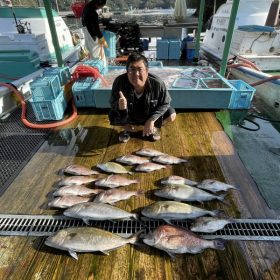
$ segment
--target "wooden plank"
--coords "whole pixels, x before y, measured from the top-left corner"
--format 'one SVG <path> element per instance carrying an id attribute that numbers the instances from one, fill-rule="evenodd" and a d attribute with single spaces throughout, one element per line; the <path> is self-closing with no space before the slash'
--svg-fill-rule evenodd
<path id="1" fill-rule="evenodd" d="M 207 178 L 211 178 L 232 183 L 245 184 L 246 188 L 240 192 L 231 191 L 226 199 L 229 205 L 218 202 L 196 203 L 192 204 L 209 209 L 222 209 L 224 217 L 248 217 L 265 212 L 266 217 L 271 213 L 260 203 L 260 198 L 252 187 L 251 180 L 213 113 L 205 112 L 179 112 L 176 121 L 161 129 L 161 141 L 151 142 L 133 137 L 128 143 L 118 143 L 118 133 L 122 128 L 110 126 L 106 113 L 92 110 L 81 110 L 77 120 L 59 131 L 60 135 L 52 138 L 41 147 L 0 199 L 0 213 L 43 214 L 62 214 L 61 210 L 50 209 L 44 206 L 48 200 L 48 195 L 53 189 L 60 177 L 56 171 L 71 163 L 83 164 L 88 167 L 93 167 L 97 164 L 112 160 L 121 155 L 132 153 L 144 147 L 153 148 L 177 156 L 187 158 L 189 162 L 146 174 L 136 172 L 130 177 L 139 179 L 141 183 L 124 188 L 132 190 L 141 189 L 147 191 L 144 197 L 135 197 L 117 204 L 121 208 L 131 212 L 140 213 L 142 207 L 159 199 L 152 194 L 152 190 L 158 187 L 158 180 L 172 174 L 199 181 Z M 279 274 L 277 263 L 279 259 L 279 244 L 271 242 L 227 242 L 225 251 L 205 250 L 202 254 L 193 255 L 189 254 L 177 255 L 173 261 L 165 252 L 146 246 L 127 245 L 112 252 L 107 256 L 100 253 L 78 253 L 78 261 L 70 257 L 67 252 L 44 246 L 45 238 L 17 237 L 0 237 L 0 279 L 78 279 L 156 279 L 256 279 L 261 275 L 266 279 L 276 279 Z"/>

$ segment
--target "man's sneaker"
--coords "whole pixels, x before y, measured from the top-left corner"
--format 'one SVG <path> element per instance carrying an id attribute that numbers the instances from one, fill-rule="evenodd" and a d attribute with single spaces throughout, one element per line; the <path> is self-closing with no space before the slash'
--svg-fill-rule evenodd
<path id="1" fill-rule="evenodd" d="M 151 140 L 152 141 L 157 141 L 161 139 L 160 132 L 161 131 L 157 130 L 151 135 L 150 134 Z"/>
<path id="2" fill-rule="evenodd" d="M 122 131 L 121 133 L 120 131 L 119 137 L 119 141 L 123 143 L 125 143 L 129 141 L 130 137 L 130 132 L 126 131 Z"/>
<path id="3" fill-rule="evenodd" d="M 160 133 L 161 132 L 157 129 L 154 133 L 148 136 L 146 136 L 143 138 L 149 141 L 157 141 L 161 139 Z"/>

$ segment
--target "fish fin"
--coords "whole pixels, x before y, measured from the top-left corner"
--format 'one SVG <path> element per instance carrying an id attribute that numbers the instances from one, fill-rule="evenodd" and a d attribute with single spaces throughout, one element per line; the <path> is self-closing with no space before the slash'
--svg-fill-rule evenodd
<path id="1" fill-rule="evenodd" d="M 220 239 L 215 240 L 213 241 L 214 249 L 223 250 L 225 249 L 225 241 Z"/>
<path id="2" fill-rule="evenodd" d="M 71 250 L 68 250 L 68 252 L 70 255 L 72 257 L 77 260 L 78 260 L 78 256 L 76 252 Z"/>
<path id="3" fill-rule="evenodd" d="M 116 202 L 105 202 L 113 206 L 117 205 L 116 204 Z"/>
<path id="4" fill-rule="evenodd" d="M 111 251 L 101 251 L 103 254 L 108 255 L 109 255 L 109 252 Z"/>
<path id="5" fill-rule="evenodd" d="M 198 182 L 190 180 L 185 178 L 184 180 L 184 184 L 191 186 L 195 186 L 199 184 Z"/>
<path id="6" fill-rule="evenodd" d="M 227 194 L 226 193 L 218 196 L 215 197 L 218 199 L 218 200 L 226 204 L 228 203 L 224 201 L 225 198 Z"/>
<path id="7" fill-rule="evenodd" d="M 173 262 L 175 259 L 175 257 L 176 255 L 168 251 L 164 250 L 171 258 Z"/>
<path id="8" fill-rule="evenodd" d="M 135 173 L 131 171 L 128 172 L 129 175 L 133 175 Z"/>
<path id="9" fill-rule="evenodd" d="M 217 216 L 222 212 L 224 212 L 222 210 L 218 209 L 211 211 L 208 213 L 212 216 Z"/>
<path id="10" fill-rule="evenodd" d="M 89 225 L 89 219 L 84 218 L 82 219 L 85 224 Z"/>
<path id="11" fill-rule="evenodd" d="M 228 202 L 224 200 L 227 194 L 223 194 L 223 195 L 218 196 L 218 200 L 219 200 L 223 203 L 228 206 L 230 206 L 232 205 Z"/>
<path id="12" fill-rule="evenodd" d="M 163 219 L 167 224 L 172 225 L 173 225 L 171 221 L 168 219 Z"/>

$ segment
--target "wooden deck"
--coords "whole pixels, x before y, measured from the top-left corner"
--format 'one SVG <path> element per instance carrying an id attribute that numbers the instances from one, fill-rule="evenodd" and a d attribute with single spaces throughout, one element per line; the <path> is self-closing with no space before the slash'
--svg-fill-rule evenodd
<path id="1" fill-rule="evenodd" d="M 111 160 L 118 156 L 130 153 L 144 147 L 150 147 L 177 156 L 189 158 L 190 162 L 147 174 L 137 173 L 131 176 L 140 179 L 140 185 L 133 185 L 130 189 L 140 188 L 146 190 L 156 188 L 155 181 L 163 177 L 174 174 L 198 181 L 208 178 L 213 178 L 239 186 L 240 191 L 231 191 L 227 197 L 230 206 L 217 202 L 205 203 L 203 207 L 210 209 L 224 209 L 224 217 L 249 218 L 274 218 L 280 215 L 268 209 L 259 194 L 254 183 L 241 162 L 230 141 L 223 131 L 213 112 L 179 112 L 175 123 L 162 128 L 162 140 L 157 142 L 149 142 L 138 139 L 133 139 L 125 144 L 118 143 L 118 129 L 109 125 L 106 112 L 79 111 L 78 119 L 68 127 L 76 130 L 60 130 L 61 135 L 68 135 L 67 142 L 59 137 L 45 143 L 33 157 L 6 191 L 0 198 L 0 213 L 19 214 L 61 214 L 61 211 L 46 208 L 47 197 L 60 177 L 56 172 L 61 168 L 72 163 L 82 164 L 88 167 Z M 228 241 L 224 251 L 217 251 L 209 249 L 198 255 L 177 255 L 173 262 L 165 252 L 145 246 L 126 246 L 111 252 L 109 256 L 93 253 L 78 253 L 79 260 L 72 259 L 67 252 L 57 250 L 44 245 L 45 238 L 0 236 L 0 279 L 97 279 L 207 279 L 280 279 L 280 242 L 246 242 Z M 145 196 L 131 199 L 120 203 L 116 205 L 128 211 L 134 211 L 152 202 L 154 198 Z"/>

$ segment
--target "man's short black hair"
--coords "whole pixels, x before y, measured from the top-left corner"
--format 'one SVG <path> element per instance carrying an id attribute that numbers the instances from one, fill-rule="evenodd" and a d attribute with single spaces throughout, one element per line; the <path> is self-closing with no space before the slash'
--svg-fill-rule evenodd
<path id="1" fill-rule="evenodd" d="M 130 54 L 127 60 L 126 65 L 126 69 L 128 70 L 130 64 L 134 62 L 143 61 L 144 64 L 147 69 L 148 69 L 148 63 L 147 58 L 143 55 L 137 52 L 134 52 Z"/>

